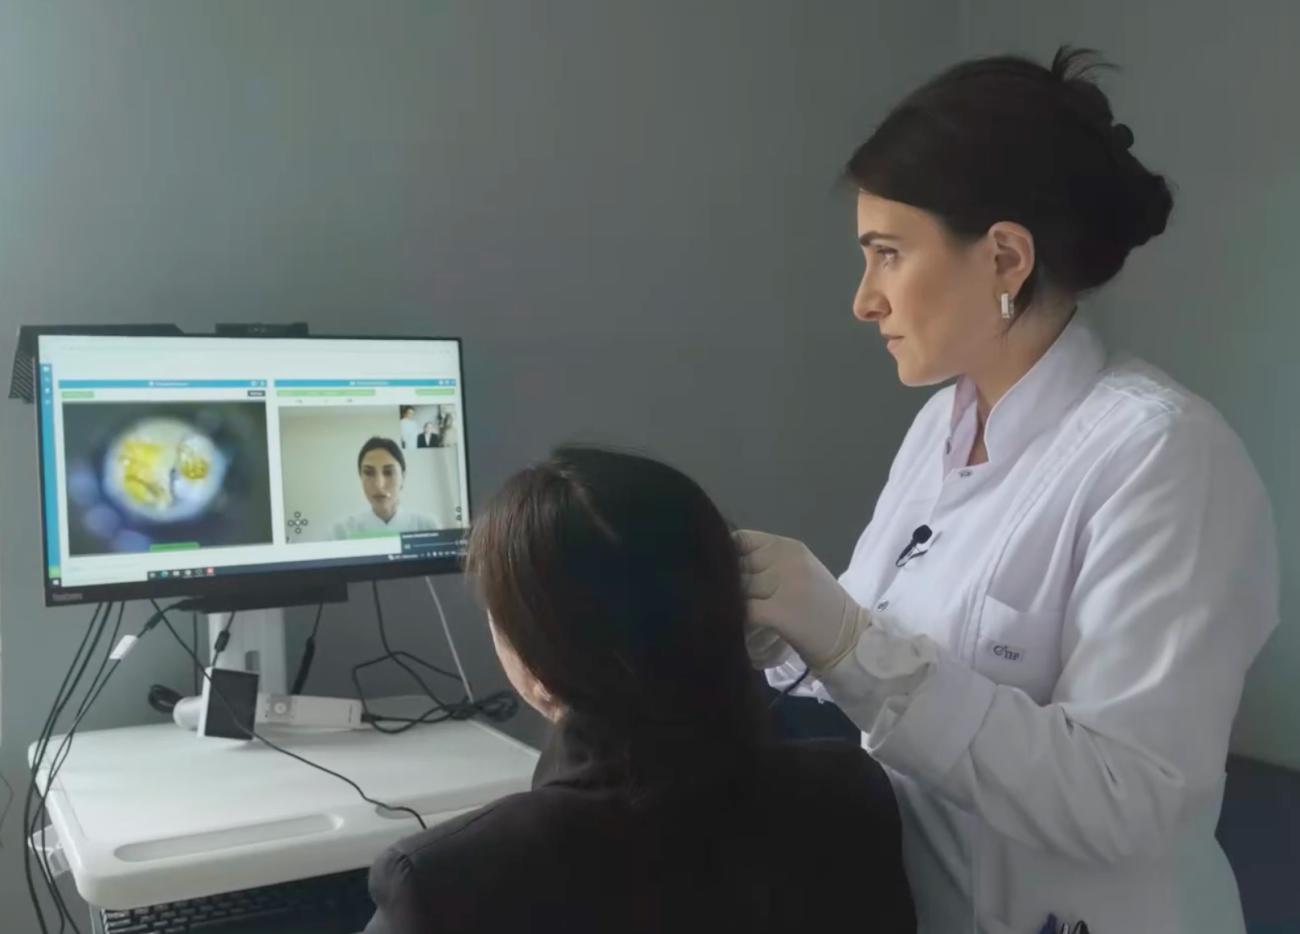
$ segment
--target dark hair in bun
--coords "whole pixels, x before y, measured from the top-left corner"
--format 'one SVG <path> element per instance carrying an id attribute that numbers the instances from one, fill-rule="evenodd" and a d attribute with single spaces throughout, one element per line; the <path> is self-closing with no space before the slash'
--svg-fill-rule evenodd
<path id="1" fill-rule="evenodd" d="M 1118 274 L 1131 250 L 1165 231 L 1173 200 L 1165 178 L 1148 170 L 1132 153 L 1132 129 L 1114 120 L 1109 101 L 1093 79 L 1094 71 L 1105 66 L 1094 51 L 1062 46 L 1048 68 L 1017 55 L 982 58 L 954 66 L 904 98 L 850 158 L 845 173 L 861 190 L 935 213 L 954 235 L 968 240 L 983 236 L 996 221 L 1011 221 L 1024 225 L 1034 237 L 1037 266 L 1016 297 L 1016 306 L 1024 311 L 1044 284 L 1074 295 L 1097 288 Z"/>

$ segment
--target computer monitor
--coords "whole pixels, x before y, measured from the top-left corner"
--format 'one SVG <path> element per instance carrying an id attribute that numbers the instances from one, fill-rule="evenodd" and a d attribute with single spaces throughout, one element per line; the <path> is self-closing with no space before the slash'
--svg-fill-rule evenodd
<path id="1" fill-rule="evenodd" d="M 290 605 L 296 594 L 316 592 L 344 582 L 458 571 L 469 525 L 469 486 L 460 344 L 456 339 L 180 336 L 122 336 L 51 334 L 38 337 L 36 366 L 45 596 L 47 605 L 185 596 L 202 600 L 210 609 Z"/>

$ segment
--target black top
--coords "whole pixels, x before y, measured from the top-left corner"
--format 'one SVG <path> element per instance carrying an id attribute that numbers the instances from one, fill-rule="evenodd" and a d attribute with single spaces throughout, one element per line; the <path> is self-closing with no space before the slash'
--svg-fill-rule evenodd
<path id="1" fill-rule="evenodd" d="M 776 932 L 852 930 L 857 934 L 893 934 L 916 931 L 911 895 L 902 869 L 899 819 L 891 787 L 881 768 L 854 744 L 819 740 L 768 744 L 744 769 L 698 768 L 684 746 L 667 757 L 655 791 L 632 795 L 615 759 L 570 723 L 556 729 L 538 764 L 531 791 L 512 795 L 399 842 L 381 855 L 370 872 L 370 889 L 378 909 L 365 934 L 522 934 L 528 932 L 647 934 L 651 932 Z"/>

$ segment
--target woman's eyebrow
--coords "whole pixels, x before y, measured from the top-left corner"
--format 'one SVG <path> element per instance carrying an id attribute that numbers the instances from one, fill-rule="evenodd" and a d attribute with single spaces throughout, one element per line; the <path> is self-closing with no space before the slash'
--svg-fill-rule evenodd
<path id="1" fill-rule="evenodd" d="M 902 238 L 896 235 L 873 230 L 865 232 L 859 236 L 858 241 L 863 247 L 868 246 L 872 243 L 879 240 L 887 240 L 897 242 Z"/>

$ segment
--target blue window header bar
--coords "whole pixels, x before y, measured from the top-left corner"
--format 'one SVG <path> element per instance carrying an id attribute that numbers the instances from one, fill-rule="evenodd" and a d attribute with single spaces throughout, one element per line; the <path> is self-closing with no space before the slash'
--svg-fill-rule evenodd
<path id="1" fill-rule="evenodd" d="M 443 379 L 276 379 L 274 383 L 276 387 L 293 388 L 326 387 L 453 387 L 457 385 L 457 379 L 445 378 Z"/>
<path id="2" fill-rule="evenodd" d="M 161 389 L 178 388 L 254 388 L 267 386 L 268 380 L 175 379 L 127 380 L 93 379 L 61 379 L 58 383 L 60 389 L 144 389 L 157 388 Z"/>

